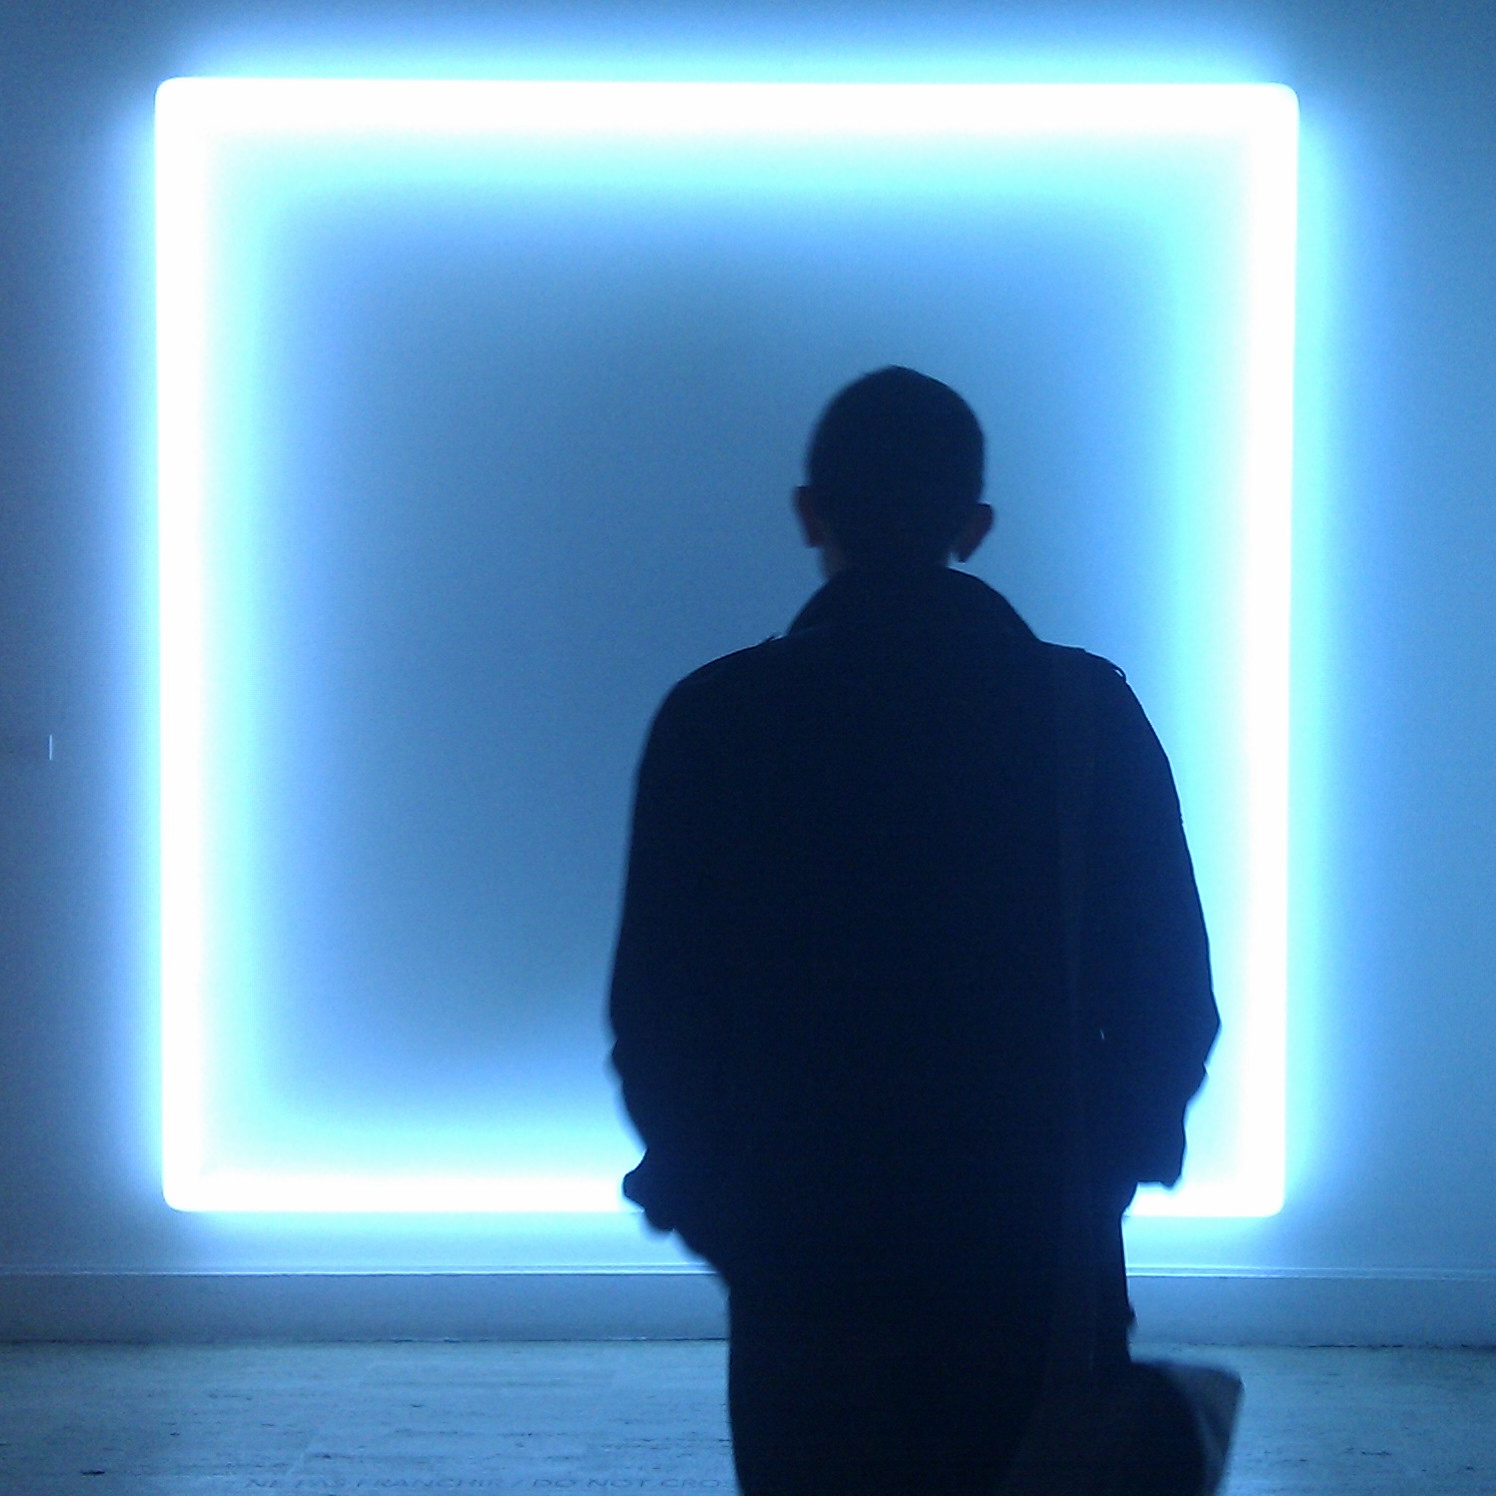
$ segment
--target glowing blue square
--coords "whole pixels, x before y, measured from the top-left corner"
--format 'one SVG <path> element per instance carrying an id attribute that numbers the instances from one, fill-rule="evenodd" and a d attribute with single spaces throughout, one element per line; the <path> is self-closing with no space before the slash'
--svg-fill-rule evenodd
<path id="1" fill-rule="evenodd" d="M 252 634 L 210 583 L 209 550 L 228 546 L 255 506 L 255 461 L 236 425 L 235 371 L 216 355 L 226 327 L 255 321 L 254 274 L 273 254 L 277 222 L 246 218 L 233 186 L 252 179 L 328 184 L 427 169 L 473 182 L 501 161 L 509 179 L 571 195 L 665 182 L 681 204 L 744 200 L 789 182 L 913 204 L 930 181 L 992 205 L 1061 188 L 1074 206 L 1125 192 L 1138 169 L 1165 178 L 1183 152 L 1231 199 L 1239 231 L 1222 240 L 1220 260 L 1178 272 L 1214 287 L 1211 408 L 1191 407 L 1191 423 L 1210 422 L 1221 463 L 1201 503 L 1230 551 L 1205 582 L 1230 620 L 1205 643 L 1187 638 L 1188 588 L 1160 603 L 1182 697 L 1194 704 L 1207 677 L 1218 687 L 1191 745 L 1168 732 L 1210 918 L 1227 1035 L 1214 1084 L 1196 1112 L 1191 1172 L 1177 1194 L 1144 1193 L 1138 1214 L 1264 1216 L 1281 1208 L 1284 1174 L 1289 585 L 1298 109 L 1289 90 L 1265 85 L 526 83 L 181 79 L 163 85 L 157 103 L 163 1156 L 164 1195 L 177 1209 L 263 1211 L 617 1211 L 616 1159 L 538 1170 L 519 1154 L 487 1168 L 441 1153 L 391 1166 L 371 1141 L 308 1139 L 267 1082 L 235 1125 L 260 1139 L 253 1164 L 234 1154 L 215 1080 L 255 1016 L 235 1009 L 222 973 L 255 957 L 224 932 L 274 917 L 269 909 L 233 910 L 244 891 L 224 862 L 222 824 L 240 766 L 224 725 L 236 707 L 215 697 L 216 683 L 254 666 L 226 664 L 225 641 Z M 1167 543 L 1193 558 L 1198 517 L 1185 512 Z"/>

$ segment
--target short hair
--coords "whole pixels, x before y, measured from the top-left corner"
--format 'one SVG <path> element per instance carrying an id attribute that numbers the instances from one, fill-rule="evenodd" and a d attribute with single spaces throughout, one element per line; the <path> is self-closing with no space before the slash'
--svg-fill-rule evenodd
<path id="1" fill-rule="evenodd" d="M 821 516 L 847 560 L 864 563 L 944 560 L 980 498 L 983 486 L 984 438 L 978 419 L 964 399 L 946 384 L 908 368 L 892 365 L 863 376 L 842 389 L 826 406 L 813 432 L 806 459 L 807 482 Z"/>

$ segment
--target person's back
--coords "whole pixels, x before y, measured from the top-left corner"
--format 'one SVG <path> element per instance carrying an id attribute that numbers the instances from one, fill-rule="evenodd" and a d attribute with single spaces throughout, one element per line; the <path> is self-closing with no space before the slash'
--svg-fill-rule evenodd
<path id="1" fill-rule="evenodd" d="M 1064 1068 L 1070 1061 L 1062 971 L 1051 654 L 995 591 L 944 564 L 979 544 L 992 518 L 973 487 L 955 394 L 907 370 L 886 370 L 849 387 L 823 418 L 799 503 L 809 542 L 822 546 L 830 578 L 781 638 L 711 663 L 678 685 L 658 713 L 640 771 L 629 877 L 611 994 L 615 1063 L 647 1153 L 625 1191 L 714 1265 L 732 1290 L 734 1443 L 745 1491 L 898 1487 L 893 1448 L 854 1473 L 847 1430 L 894 1429 L 920 1333 L 944 1337 L 944 1402 L 958 1425 L 980 1417 L 962 1397 L 985 1396 L 989 1425 L 960 1468 L 1004 1457 L 1034 1391 L 1054 1280 L 1063 1191 Z M 1184 1111 L 1217 1028 L 1199 910 L 1166 761 L 1118 671 L 1095 659 L 1097 811 L 1090 837 L 1087 963 L 1097 1042 L 1087 1060 L 1096 1148 L 1098 1249 L 1108 1355 L 1126 1360 L 1127 1315 L 1118 1219 L 1139 1180 L 1178 1178 Z M 803 1335 L 832 1348 L 888 1310 L 895 1320 L 857 1352 L 861 1394 L 813 1358 Z M 780 1426 L 808 1398 L 823 1411 L 793 1435 Z M 921 1416 L 953 1459 L 960 1454 L 953 1424 Z M 852 510 L 893 469 L 892 503 Z M 919 496 L 920 465 L 942 467 L 934 506 Z M 899 524 L 912 503 L 926 502 L 925 529 Z M 819 1457 L 804 1453 L 815 1427 L 830 1441 Z M 924 1488 L 940 1488 L 925 1448 Z M 957 1322 L 977 1330 L 966 1357 Z"/>
<path id="2" fill-rule="evenodd" d="M 686 681 L 671 698 L 666 728 L 691 738 L 691 758 L 674 756 L 675 791 L 701 786 L 713 803 L 694 823 L 695 863 L 675 909 L 712 948 L 697 957 L 709 980 L 693 996 L 722 1039 L 713 1088 L 725 1152 L 696 1162 L 733 1195 L 731 1221 L 713 1219 L 715 1197 L 686 1195 L 676 1210 L 686 1234 L 714 1242 L 718 1267 L 743 1258 L 756 1269 L 820 1259 L 844 1274 L 858 1257 L 867 1269 L 971 1262 L 975 1244 L 1018 1250 L 1024 1231 L 1047 1229 L 1055 1216 L 1043 1203 L 1056 1184 L 1055 1085 L 1035 1082 L 1054 1073 L 1059 1004 L 1050 720 L 1038 647 L 995 595 L 966 575 L 929 568 L 902 574 L 847 570 L 827 586 L 784 638 L 719 662 Z M 630 939 L 621 944 L 617 990 L 635 990 Z"/>

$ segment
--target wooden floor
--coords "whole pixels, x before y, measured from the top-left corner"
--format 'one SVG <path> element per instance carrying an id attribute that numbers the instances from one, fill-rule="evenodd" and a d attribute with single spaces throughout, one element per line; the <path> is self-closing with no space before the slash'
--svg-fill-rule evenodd
<path id="1" fill-rule="evenodd" d="M 600 1342 L 592 1343 L 167 1346 L 0 1346 L 0 1491 L 27 1496 L 273 1492 L 687 1492 L 735 1490 L 724 1409 L 725 1346 L 720 1342 Z M 1496 1494 L 1496 1353 L 1484 1351 L 1135 1347 L 1233 1365 L 1246 1379 L 1247 1395 L 1227 1489 L 1235 1496 L 1475 1496 Z"/>

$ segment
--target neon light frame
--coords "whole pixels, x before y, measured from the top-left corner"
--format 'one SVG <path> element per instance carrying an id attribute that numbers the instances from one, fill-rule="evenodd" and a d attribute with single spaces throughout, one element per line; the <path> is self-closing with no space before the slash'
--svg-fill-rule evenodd
<path id="1" fill-rule="evenodd" d="M 1243 792 L 1249 815 L 1244 988 L 1253 994 L 1248 1063 L 1256 1086 L 1248 1163 L 1226 1192 L 1139 1199 L 1139 1215 L 1270 1216 L 1283 1205 L 1285 1145 L 1289 611 L 1298 122 L 1296 98 L 1286 87 L 1254 84 L 1061 84 L 497 82 L 196 78 L 163 83 L 156 104 L 162 1167 L 164 1197 L 176 1209 L 197 1211 L 616 1212 L 621 1209 L 614 1178 L 320 1176 L 214 1170 L 208 1163 L 203 1000 L 209 920 L 204 816 L 207 788 L 204 514 L 210 493 L 206 421 L 211 315 L 210 207 L 215 148 L 249 139 L 379 135 L 489 137 L 536 135 L 732 138 L 796 135 L 898 140 L 946 135 L 1034 140 L 1126 135 L 1166 142 L 1210 137 L 1242 151 L 1248 229 L 1244 353 L 1242 627 L 1250 641 L 1239 688 L 1255 727 Z"/>

